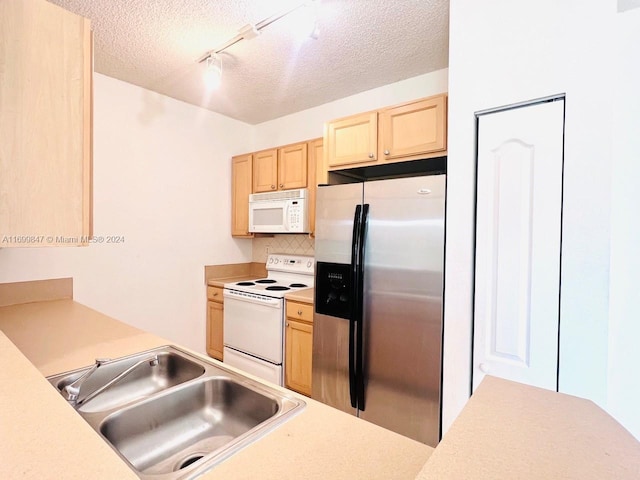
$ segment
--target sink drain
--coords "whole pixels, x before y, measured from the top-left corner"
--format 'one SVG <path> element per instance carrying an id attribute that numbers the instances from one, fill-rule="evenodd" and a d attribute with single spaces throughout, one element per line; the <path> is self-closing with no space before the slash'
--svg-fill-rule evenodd
<path id="1" fill-rule="evenodd" d="M 204 457 L 204 455 L 198 454 L 196 454 L 188 457 L 178 464 L 178 470 L 188 467 L 198 461 Z"/>

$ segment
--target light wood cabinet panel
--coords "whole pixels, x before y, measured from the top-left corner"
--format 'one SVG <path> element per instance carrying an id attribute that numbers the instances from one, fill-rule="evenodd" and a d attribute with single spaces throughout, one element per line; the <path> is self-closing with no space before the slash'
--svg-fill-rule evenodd
<path id="1" fill-rule="evenodd" d="M 233 237 L 253 237 L 253 234 L 249 232 L 249 196 L 252 192 L 252 164 L 253 159 L 252 155 L 243 155 L 232 158 L 232 224 L 231 229 Z"/>
<path id="2" fill-rule="evenodd" d="M 309 228 L 310 236 L 314 237 L 315 231 L 316 199 L 318 181 L 317 178 L 317 170 L 323 168 L 323 139 L 321 138 L 308 142 L 308 178 L 309 200 L 308 199 Z"/>
<path id="3" fill-rule="evenodd" d="M 317 180 L 324 183 L 328 181 L 328 171 L 337 171 L 345 169 L 382 165 L 387 163 L 446 156 L 447 120 L 447 94 L 441 94 L 435 96 L 363 114 L 332 121 L 325 124 L 324 139 L 325 150 L 323 163 L 317 170 Z"/>
<path id="4" fill-rule="evenodd" d="M 308 396 L 311 395 L 312 364 L 313 328 L 310 324 L 293 320 L 288 318 L 286 323 L 285 360 L 285 386 L 291 389 Z"/>
<path id="5" fill-rule="evenodd" d="M 278 149 L 278 189 L 293 189 L 306 188 L 308 180 L 307 176 L 308 164 L 308 150 L 307 143 L 302 143 L 283 147 Z"/>
<path id="6" fill-rule="evenodd" d="M 446 150 L 446 96 L 438 96 L 404 105 L 382 110 L 379 114 L 379 147 L 380 159 L 389 160 L 419 156 L 426 153 Z"/>
<path id="7" fill-rule="evenodd" d="M 223 323 L 224 307 L 223 303 L 214 301 L 207 301 L 207 326 L 206 330 L 207 340 L 206 349 L 208 355 L 219 360 L 223 361 Z"/>
<path id="8" fill-rule="evenodd" d="M 207 299 L 213 301 L 219 302 L 223 302 L 223 288 L 219 287 L 211 286 L 207 286 Z"/>
<path id="9" fill-rule="evenodd" d="M 328 167 L 342 166 L 347 165 L 376 162 L 377 158 L 377 112 L 370 112 L 328 122 L 324 144 L 328 151 Z"/>
<path id="10" fill-rule="evenodd" d="M 278 186 L 278 149 L 272 149 L 270 150 L 261 151 L 254 154 L 253 171 L 253 193 L 265 192 L 277 190 Z"/>
<path id="11" fill-rule="evenodd" d="M 313 305 L 311 304 L 297 302 L 288 300 L 286 303 L 286 314 L 287 318 L 313 323 Z"/>
<path id="12" fill-rule="evenodd" d="M 92 37 L 89 21 L 48 2 L 38 0 L 0 1 L 0 180 L 0 247 L 19 246 L 63 246 L 87 244 L 91 234 L 92 120 Z"/>

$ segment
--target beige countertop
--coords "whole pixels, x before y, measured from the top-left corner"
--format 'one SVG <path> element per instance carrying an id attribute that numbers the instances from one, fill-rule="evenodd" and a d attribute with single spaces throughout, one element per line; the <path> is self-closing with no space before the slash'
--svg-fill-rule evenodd
<path id="1" fill-rule="evenodd" d="M 621 426 L 592 402 L 487 376 L 440 444 L 435 450 L 304 397 L 307 407 L 302 413 L 226 460 L 201 478 L 206 479 L 352 479 L 487 480 L 514 479 L 637 480 L 640 476 L 640 444 Z M 0 448 L 0 478 L 133 479 L 138 478 L 46 381 L 43 376 L 91 364 L 96 356 L 115 357 L 170 343 L 163 339 L 125 325 L 69 299 L 0 307 L 0 336 Z"/>
<path id="2" fill-rule="evenodd" d="M 0 328 L 7 336 L 0 335 L 0 378 L 4 386 L 0 398 L 0 478 L 133 479 L 137 477 L 48 383 L 43 376 L 92 364 L 96 357 L 105 356 L 113 358 L 170 343 L 165 340 L 126 325 L 70 300 L 57 300 L 4 307 L 0 308 Z M 307 404 L 306 408 L 298 415 L 228 459 L 200 478 L 214 479 L 413 479 L 434 449 L 336 410 L 306 397 L 301 397 Z M 15 383 L 16 388 L 4 388 Z"/>
<path id="3" fill-rule="evenodd" d="M 207 280 L 207 286 L 214 286 L 218 287 L 223 288 L 225 283 L 246 281 L 251 280 L 257 277 L 254 275 L 242 275 L 238 276 L 213 278 Z"/>
<path id="4" fill-rule="evenodd" d="M 308 288 L 285 294 L 285 299 L 290 300 L 306 303 L 313 304 L 314 302 L 314 288 Z"/>
<path id="5" fill-rule="evenodd" d="M 457 480 L 462 479 L 485 480 L 542 480 L 546 479 L 605 480 L 640 480 L 640 443 L 616 421 L 591 401 L 493 377 L 486 376 L 420 473 L 416 480 Z"/>

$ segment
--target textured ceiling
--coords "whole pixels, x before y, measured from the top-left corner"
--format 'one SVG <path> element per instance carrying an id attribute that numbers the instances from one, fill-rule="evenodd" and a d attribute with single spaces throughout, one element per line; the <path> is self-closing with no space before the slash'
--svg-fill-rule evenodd
<path id="1" fill-rule="evenodd" d="M 223 44 L 248 23 L 256 23 L 284 9 L 299 4 L 299 0 L 53 0 L 57 4 L 91 19 L 95 38 L 95 71 L 252 124 L 259 123 L 376 87 L 447 67 L 448 63 L 448 0 L 322 0 L 319 9 L 320 38 L 300 40 L 293 32 L 301 10 L 264 28 L 258 37 L 235 44 L 220 54 L 223 64 L 222 86 L 208 94 L 203 82 L 204 65 L 196 62 L 203 54 Z"/>

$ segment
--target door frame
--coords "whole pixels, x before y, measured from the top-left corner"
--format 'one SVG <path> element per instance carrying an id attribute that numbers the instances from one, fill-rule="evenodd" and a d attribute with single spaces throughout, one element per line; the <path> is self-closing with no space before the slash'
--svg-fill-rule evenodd
<path id="1" fill-rule="evenodd" d="M 559 281 L 561 286 L 562 271 L 563 232 L 564 228 L 564 213 L 563 209 L 565 185 L 564 177 L 566 132 L 566 93 L 558 94 L 486 109 L 474 112 L 475 120 L 475 142 L 474 149 L 475 161 L 474 204 L 473 251 L 472 297 L 471 328 L 471 346 L 469 388 L 470 397 L 473 392 L 473 388 L 475 357 L 475 334 L 476 320 L 475 315 L 476 293 L 477 246 L 478 186 L 479 148 L 479 127 L 481 117 L 492 114 L 553 102 L 563 101 L 562 145 L 561 188 L 559 256 Z M 560 372 L 561 299 L 561 288 L 558 288 L 558 337 L 556 349 L 557 360 L 556 385 L 556 392 L 559 392 Z"/>

